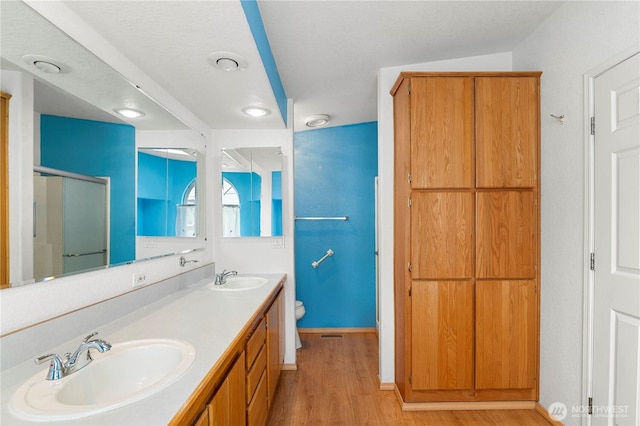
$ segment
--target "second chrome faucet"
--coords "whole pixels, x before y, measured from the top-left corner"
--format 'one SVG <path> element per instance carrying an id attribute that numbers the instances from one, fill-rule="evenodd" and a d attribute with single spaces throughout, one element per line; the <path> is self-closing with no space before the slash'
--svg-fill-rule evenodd
<path id="1" fill-rule="evenodd" d="M 41 364 L 50 360 L 50 364 L 46 379 L 49 380 L 58 380 L 75 372 L 78 371 L 93 361 L 91 354 L 92 349 L 102 353 L 109 351 L 111 348 L 111 344 L 103 339 L 91 339 L 99 333 L 95 332 L 85 337 L 74 353 L 66 353 L 63 360 L 58 354 L 48 354 L 40 356 L 34 360 L 36 364 Z"/>
<path id="2" fill-rule="evenodd" d="M 226 271 L 226 269 L 221 273 L 216 275 L 215 281 L 215 285 L 222 285 L 226 283 L 226 280 L 229 275 L 237 276 L 238 272 L 236 271 Z"/>

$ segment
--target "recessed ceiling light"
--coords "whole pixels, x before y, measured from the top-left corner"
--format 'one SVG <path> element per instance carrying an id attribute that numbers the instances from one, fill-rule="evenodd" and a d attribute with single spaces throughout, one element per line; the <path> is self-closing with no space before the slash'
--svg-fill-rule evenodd
<path id="1" fill-rule="evenodd" d="M 255 118 L 259 118 L 270 114 L 272 112 L 268 109 L 263 107 L 255 106 L 249 106 L 251 107 L 246 107 L 242 109 L 242 113 L 243 112 L 248 115 Z"/>
<path id="2" fill-rule="evenodd" d="M 145 113 L 142 112 L 134 109 L 126 108 L 122 108 L 118 109 L 114 109 L 114 113 L 115 112 L 125 117 L 130 118 L 137 118 L 145 116 Z"/>
<path id="3" fill-rule="evenodd" d="M 68 71 L 68 67 L 56 60 L 45 56 L 39 55 L 24 55 L 22 58 L 25 63 L 36 68 L 40 71 L 45 73 L 54 74 L 63 73 Z"/>
<path id="4" fill-rule="evenodd" d="M 211 53 L 208 57 L 209 64 L 218 69 L 229 72 L 234 71 L 241 71 L 247 68 L 248 64 L 246 59 L 240 55 L 233 52 L 224 51 L 220 51 Z"/>
<path id="5" fill-rule="evenodd" d="M 313 128 L 325 126 L 329 122 L 330 118 L 328 115 L 324 114 L 320 114 L 316 115 L 313 115 L 306 118 L 305 121 L 306 126 L 309 127 Z"/>

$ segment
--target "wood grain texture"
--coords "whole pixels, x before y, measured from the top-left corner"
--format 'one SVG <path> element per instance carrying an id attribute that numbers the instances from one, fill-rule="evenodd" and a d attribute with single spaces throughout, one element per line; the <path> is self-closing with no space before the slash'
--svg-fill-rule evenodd
<path id="1" fill-rule="evenodd" d="M 412 281 L 412 368 L 412 390 L 463 389 L 472 389 L 474 385 L 474 284 L 470 281 Z"/>
<path id="2" fill-rule="evenodd" d="M 533 191 L 494 191 L 477 193 L 476 278 L 535 278 L 537 269 L 537 207 L 535 202 L 536 196 Z"/>
<path id="3" fill-rule="evenodd" d="M 259 382 L 266 369 L 267 363 L 267 351 L 265 346 L 263 346 L 256 358 L 255 361 L 247 371 L 246 376 L 246 399 L 249 403 L 251 401 L 255 392 Z"/>
<path id="4" fill-rule="evenodd" d="M 474 140 L 473 101 L 473 79 L 469 77 L 425 77 L 411 79 L 411 160 L 412 188 L 468 188 L 474 185 L 474 177 L 473 144 Z"/>
<path id="5" fill-rule="evenodd" d="M 281 366 L 284 355 L 280 348 L 281 344 L 280 327 L 279 319 L 281 315 L 280 311 L 284 295 L 284 292 L 281 291 L 276 300 L 272 305 L 266 315 L 266 326 L 267 330 L 266 341 L 266 353 L 267 383 L 268 402 L 270 407 L 280 376 Z"/>
<path id="6" fill-rule="evenodd" d="M 218 389 L 208 405 L 208 412 L 209 422 L 210 426 L 245 425 L 245 371 L 244 367 L 245 361 L 244 351 L 235 363 L 222 384 Z"/>
<path id="7" fill-rule="evenodd" d="M 268 417 L 267 376 L 265 371 L 259 382 L 255 393 L 247 408 L 247 426 L 261 426 L 265 425 Z M 234 425 L 237 423 L 228 423 L 227 426 Z"/>
<path id="8" fill-rule="evenodd" d="M 475 82 L 476 140 L 477 174 L 476 185 L 481 188 L 534 187 L 537 183 L 537 177 L 539 129 L 539 77 L 476 77 Z"/>
<path id="9" fill-rule="evenodd" d="M 476 385 L 478 389 L 530 389 L 537 387 L 538 329 L 538 307 L 537 286 L 535 280 L 522 280 L 520 281 L 477 281 L 476 286 Z"/>
<path id="10" fill-rule="evenodd" d="M 266 338 L 266 323 L 264 318 L 261 318 L 256 328 L 253 332 L 247 341 L 246 346 L 246 367 L 248 371 L 254 362 L 257 356 L 262 349 L 265 344 Z"/>
<path id="11" fill-rule="evenodd" d="M 9 244 L 9 176 L 8 172 L 9 164 L 9 151 L 8 146 L 9 140 L 8 136 L 9 118 L 9 102 L 11 95 L 0 91 L 0 191 L 0 288 L 6 288 L 10 287 L 9 262 L 10 251 Z"/>
<path id="12" fill-rule="evenodd" d="M 410 106 L 409 89 L 410 79 L 401 82 L 394 97 L 394 206 L 394 294 L 395 304 L 394 317 L 395 373 L 395 383 L 403 394 L 406 388 L 406 360 L 405 355 L 411 347 L 410 334 L 406 331 L 410 324 L 409 320 L 410 312 L 405 302 L 408 295 L 408 288 L 410 281 L 408 266 L 411 250 L 411 219 L 408 201 L 411 195 L 411 190 L 408 178 L 410 170 Z"/>
<path id="13" fill-rule="evenodd" d="M 412 279 L 458 279 L 474 277 L 474 200 L 472 192 L 420 192 L 414 191 L 412 195 L 411 218 L 411 251 Z"/>
<path id="14" fill-rule="evenodd" d="M 403 411 L 393 391 L 383 391 L 378 388 L 378 340 L 374 333 L 345 335 L 342 339 L 323 339 L 317 334 L 301 334 L 303 348 L 297 352 L 298 371 L 284 371 L 268 421 L 269 426 L 309 425 L 316 426 L 336 425 L 347 426 L 371 425 L 382 426 L 406 426 L 423 425 L 454 426 L 468 425 L 489 426 L 522 425 L 549 425 L 541 415 L 533 410 L 486 410 L 464 411 L 459 410 L 421 411 Z"/>

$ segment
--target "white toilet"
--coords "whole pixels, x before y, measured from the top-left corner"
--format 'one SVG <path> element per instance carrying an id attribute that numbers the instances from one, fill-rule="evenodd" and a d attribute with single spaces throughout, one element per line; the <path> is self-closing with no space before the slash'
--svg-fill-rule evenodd
<path id="1" fill-rule="evenodd" d="M 305 308 L 302 301 L 295 300 L 295 315 L 296 321 L 300 320 L 305 314 Z M 296 328 L 296 333 L 295 331 L 296 341 L 296 349 L 301 349 L 302 345 L 297 327 Z"/>

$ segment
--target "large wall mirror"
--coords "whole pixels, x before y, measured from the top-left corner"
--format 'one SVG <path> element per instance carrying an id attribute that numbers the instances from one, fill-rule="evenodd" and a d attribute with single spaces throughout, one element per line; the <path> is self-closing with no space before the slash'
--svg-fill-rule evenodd
<path id="1" fill-rule="evenodd" d="M 181 148 L 138 148 L 137 231 L 137 236 L 185 237 L 189 238 L 197 236 L 197 171 L 198 159 L 202 157 L 197 150 Z"/>
<path id="2" fill-rule="evenodd" d="M 261 237 L 282 236 L 282 153 L 280 147 L 247 147 L 247 148 L 222 149 L 222 213 L 223 223 L 222 228 L 224 237 Z"/>
<path id="3" fill-rule="evenodd" d="M 12 287 L 93 269 L 130 263 L 150 256 L 138 250 L 137 237 L 144 234 L 145 225 L 135 220 L 150 217 L 139 213 L 140 188 L 135 180 L 146 176 L 139 163 L 140 147 L 149 147 L 149 133 L 162 142 L 165 171 L 184 161 L 170 159 L 169 148 L 176 148 L 187 160 L 181 177 L 188 180 L 193 192 L 176 201 L 173 196 L 164 199 L 164 204 L 173 203 L 172 214 L 167 213 L 163 234 L 154 234 L 164 242 L 153 254 L 167 254 L 203 246 L 203 226 L 197 227 L 197 209 L 201 208 L 196 196 L 196 183 L 201 177 L 199 162 L 204 161 L 204 138 L 71 38 L 24 3 L 17 1 L 2 1 L 0 5 L 1 90 L 12 95 L 9 106 L 10 121 L 9 134 L 9 197 L 10 235 L 0 236 L 9 239 L 9 280 Z M 191 243 L 179 242 L 173 247 L 170 240 L 189 236 Z M 180 231 L 175 222 L 184 225 Z M 167 183 L 164 195 L 170 191 Z"/>

